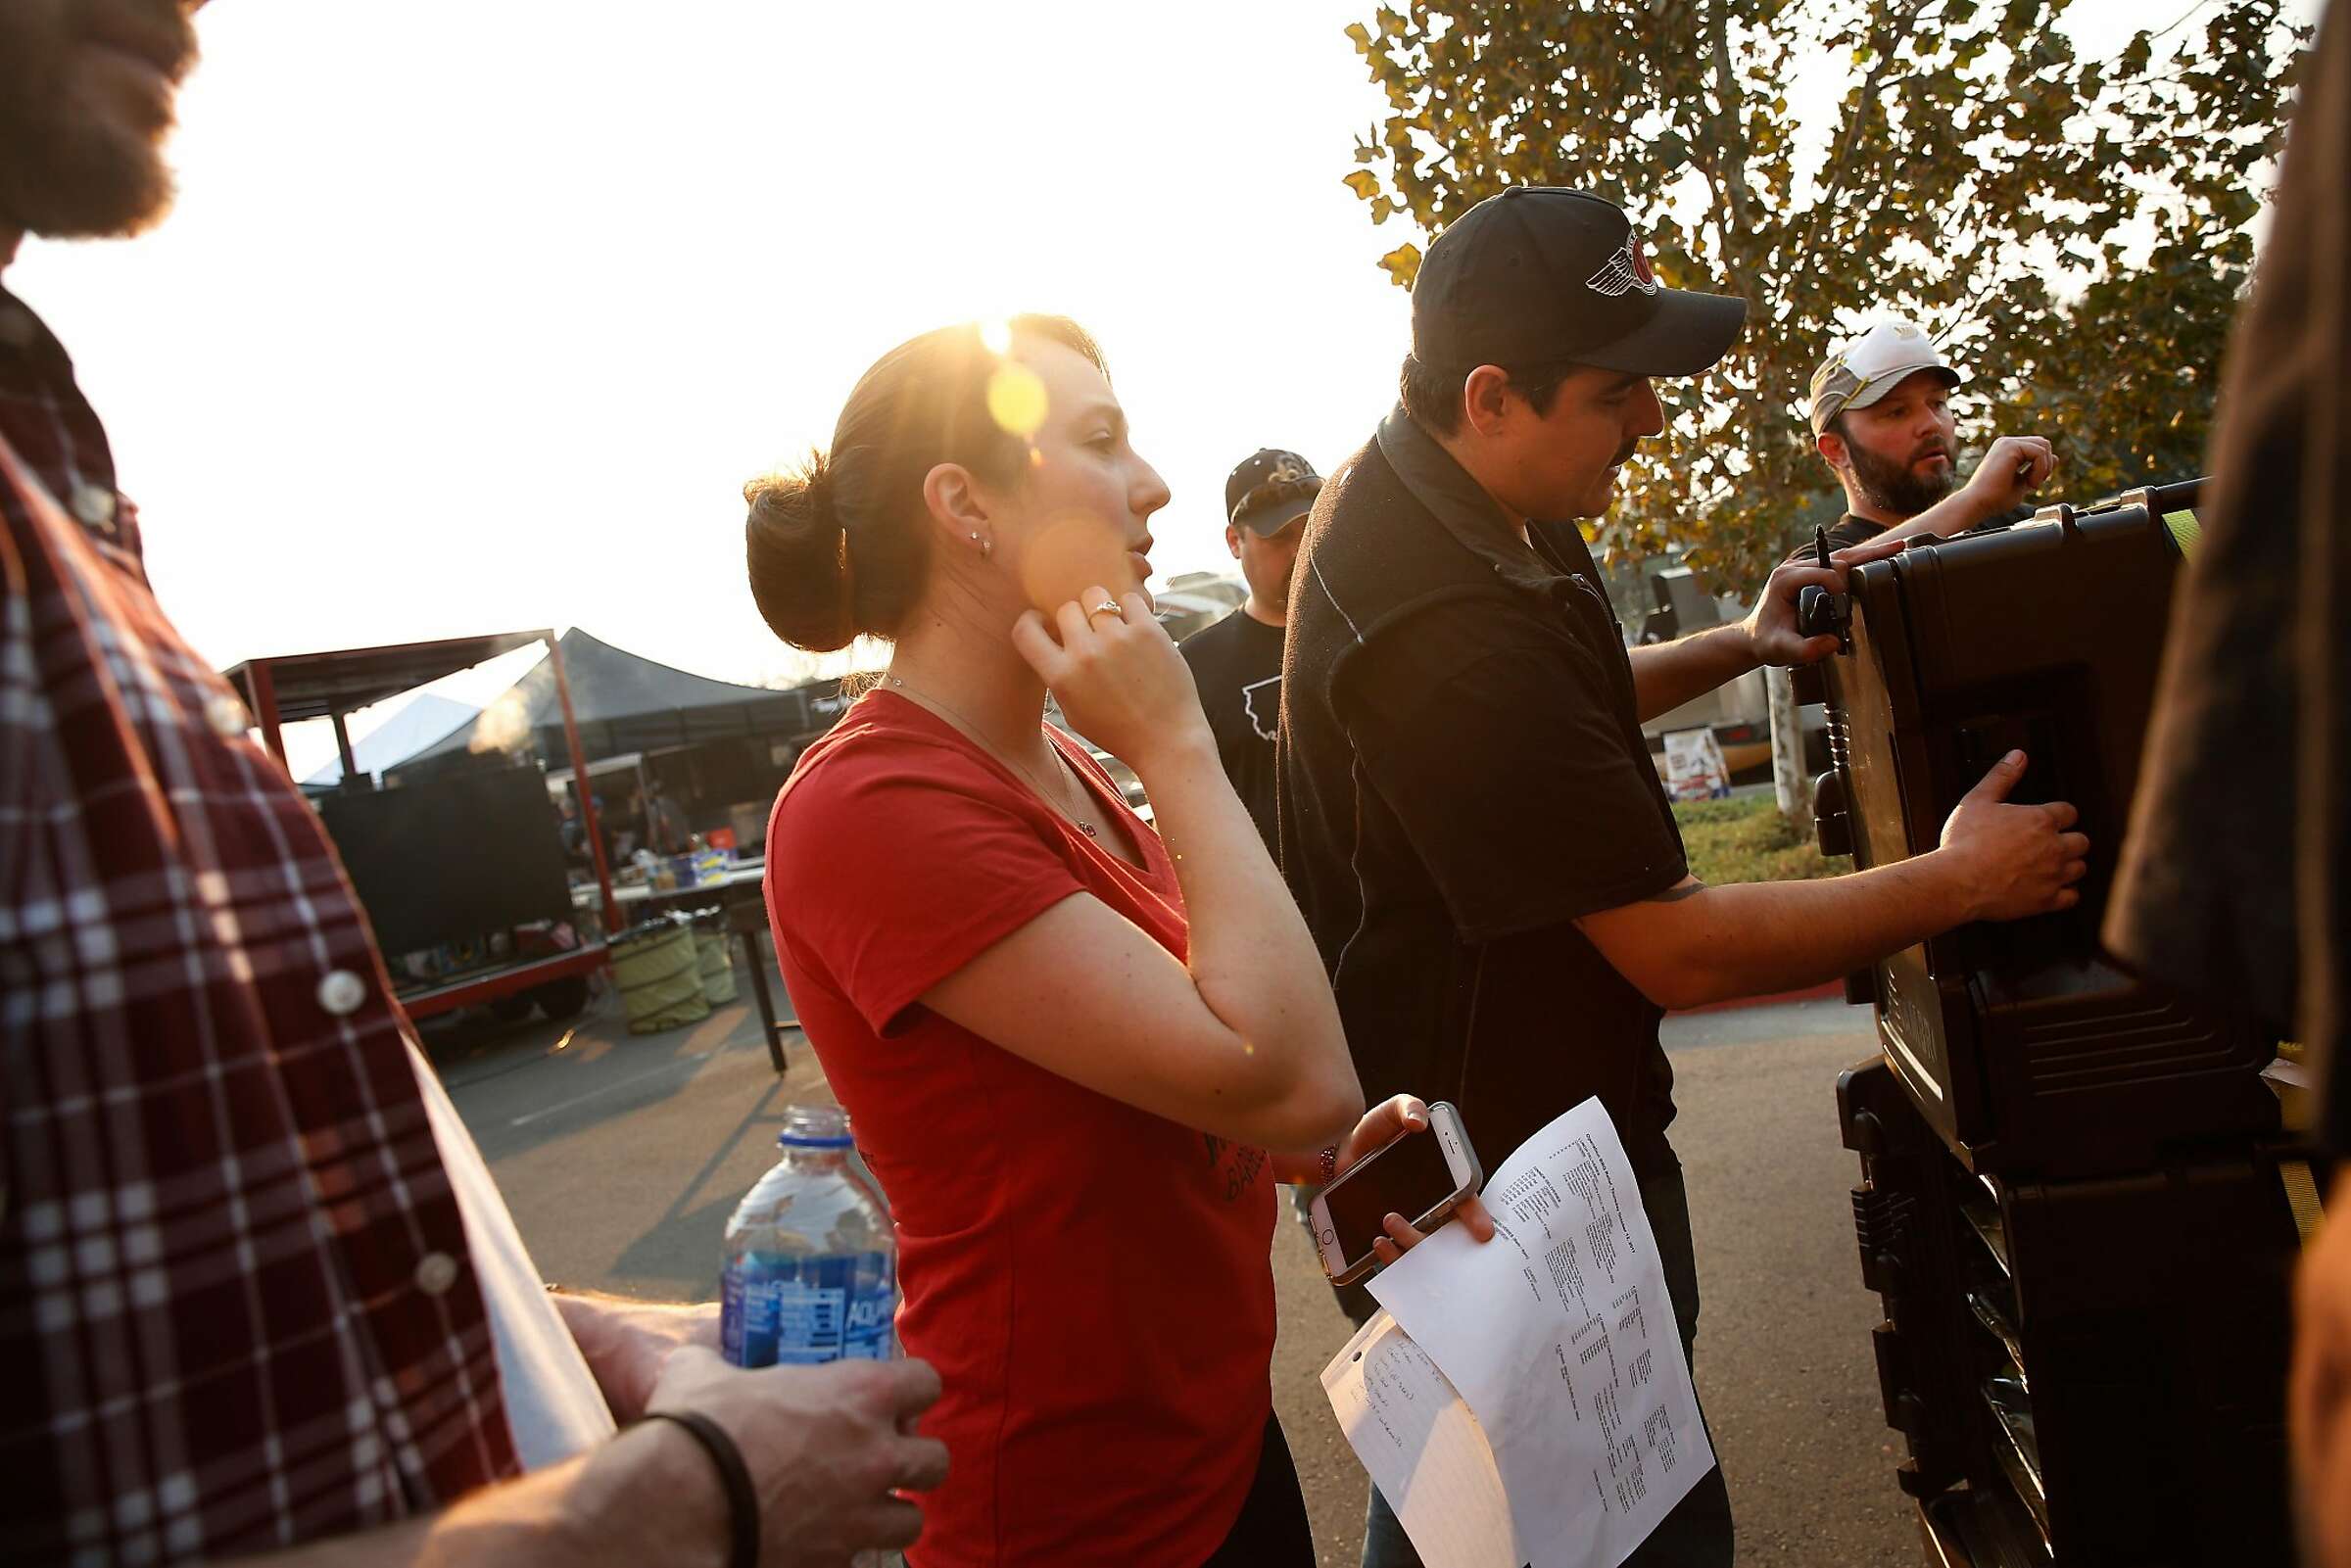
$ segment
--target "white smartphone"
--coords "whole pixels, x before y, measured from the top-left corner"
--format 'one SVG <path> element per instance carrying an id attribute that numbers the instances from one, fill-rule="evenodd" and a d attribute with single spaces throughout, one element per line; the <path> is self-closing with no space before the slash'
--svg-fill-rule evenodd
<path id="1" fill-rule="evenodd" d="M 1457 1110 L 1447 1102 L 1430 1104 L 1426 1131 L 1402 1133 L 1342 1173 L 1314 1198 L 1310 1213 L 1322 1267 L 1334 1284 L 1351 1284 L 1370 1272 L 1377 1262 L 1372 1243 L 1384 1236 L 1383 1217 L 1392 1212 L 1406 1216 L 1424 1234 L 1449 1218 L 1463 1200 L 1479 1189 L 1483 1175 Z"/>

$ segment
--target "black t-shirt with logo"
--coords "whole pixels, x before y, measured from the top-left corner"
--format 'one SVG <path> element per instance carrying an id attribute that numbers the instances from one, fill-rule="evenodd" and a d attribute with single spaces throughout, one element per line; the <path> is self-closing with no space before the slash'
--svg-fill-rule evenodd
<path id="1" fill-rule="evenodd" d="M 1276 854 L 1276 750 L 1284 631 L 1254 619 L 1244 608 L 1185 640 L 1178 647 L 1191 667 L 1224 771 L 1253 819 L 1270 854 Z"/>

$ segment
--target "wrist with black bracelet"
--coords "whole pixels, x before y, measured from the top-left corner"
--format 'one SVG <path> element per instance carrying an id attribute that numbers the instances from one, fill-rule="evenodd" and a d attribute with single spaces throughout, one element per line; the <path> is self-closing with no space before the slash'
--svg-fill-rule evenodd
<path id="1" fill-rule="evenodd" d="M 647 1413 L 636 1425 L 662 1421 L 681 1428 L 700 1447 L 717 1472 L 727 1502 L 729 1517 L 729 1568 L 756 1568 L 760 1554 L 760 1515 L 756 1491 L 738 1447 L 718 1423 L 698 1412 L 663 1410 Z"/>

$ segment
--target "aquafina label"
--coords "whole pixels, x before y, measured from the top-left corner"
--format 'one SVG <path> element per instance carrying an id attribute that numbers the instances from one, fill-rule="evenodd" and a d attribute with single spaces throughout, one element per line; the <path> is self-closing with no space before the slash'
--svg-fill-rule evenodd
<path id="1" fill-rule="evenodd" d="M 727 1360 L 741 1367 L 817 1363 L 844 1357 L 887 1358 L 892 1354 L 896 1289 L 894 1235 L 883 1197 L 856 1156 L 846 1116 L 837 1108 L 792 1106 L 785 1110 L 779 1161 L 743 1199 L 725 1230 L 722 1281 L 722 1350 Z"/>

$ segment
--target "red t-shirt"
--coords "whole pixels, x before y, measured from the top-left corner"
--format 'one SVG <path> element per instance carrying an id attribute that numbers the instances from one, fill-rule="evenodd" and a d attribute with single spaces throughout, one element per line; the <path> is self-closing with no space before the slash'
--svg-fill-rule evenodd
<path id="1" fill-rule="evenodd" d="M 1048 733 L 1140 849 L 1140 870 L 1083 834 L 951 726 L 895 693 L 874 690 L 805 753 L 778 797 L 767 840 L 766 897 L 782 969 L 800 1020 L 890 1205 L 900 1246 L 900 1334 L 908 1353 L 937 1367 L 945 1394 L 922 1425 L 950 1449 L 950 1477 L 926 1502 L 926 1533 L 910 1559 L 924 1565 L 1111 1563 L 1195 1568 L 1229 1533 L 1251 1483 L 1271 1403 L 1272 1183 L 1266 1155 L 1121 1104 L 1031 1064 L 921 1006 L 920 996 L 1062 899 L 1088 892 L 1182 958 L 1188 927 L 1170 856 L 1079 744 Z"/>

